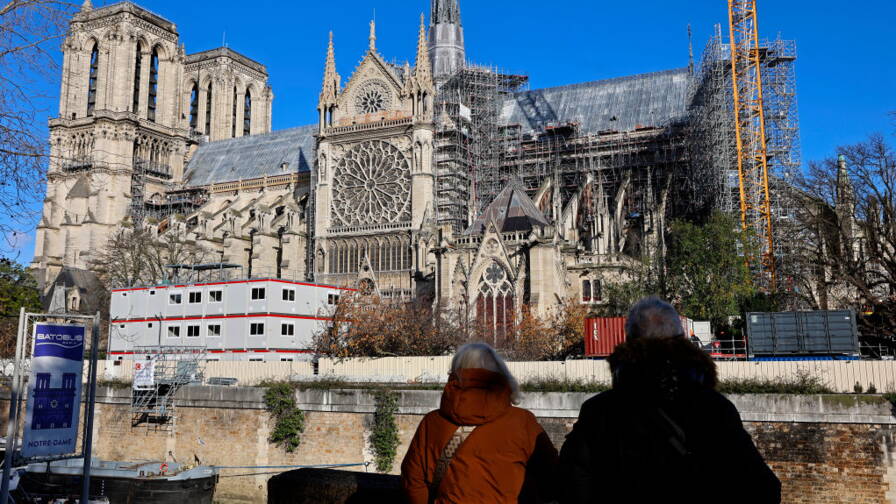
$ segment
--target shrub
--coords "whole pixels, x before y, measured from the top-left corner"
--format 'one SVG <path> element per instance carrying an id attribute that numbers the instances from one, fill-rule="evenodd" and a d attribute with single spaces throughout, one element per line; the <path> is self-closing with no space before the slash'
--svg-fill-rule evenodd
<path id="1" fill-rule="evenodd" d="M 374 392 L 375 405 L 374 422 L 371 434 L 369 439 L 374 453 L 377 471 L 385 473 L 389 472 L 392 468 L 397 452 L 397 448 L 399 443 L 397 422 L 395 416 L 398 410 L 398 394 L 390 390 L 378 390 Z"/>
<path id="2" fill-rule="evenodd" d="M 868 394 L 877 394 L 878 390 L 877 392 L 876 386 L 872 383 L 870 384 L 869 385 L 867 391 Z"/>
<path id="3" fill-rule="evenodd" d="M 862 394 L 864 391 L 863 386 L 858 382 L 856 382 L 854 386 L 854 393 L 857 394 Z"/>
<path id="4" fill-rule="evenodd" d="M 276 422 L 269 437 L 270 442 L 283 447 L 289 453 L 293 453 L 299 445 L 305 428 L 305 415 L 298 407 L 295 398 L 295 385 L 285 382 L 270 382 L 265 385 L 267 389 L 264 396 L 264 400 L 266 409 Z"/>

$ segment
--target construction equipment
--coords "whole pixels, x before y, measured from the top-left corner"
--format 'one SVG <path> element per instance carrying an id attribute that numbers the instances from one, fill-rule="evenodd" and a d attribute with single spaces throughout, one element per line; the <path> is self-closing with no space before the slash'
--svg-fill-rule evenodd
<path id="1" fill-rule="evenodd" d="M 777 280 L 774 233 L 769 178 L 769 170 L 762 68 L 762 48 L 759 41 L 757 9 L 756 0 L 729 0 L 730 43 L 736 141 L 742 227 L 751 245 L 744 251 L 748 264 L 756 271 L 759 287 L 773 293 L 777 288 Z"/>

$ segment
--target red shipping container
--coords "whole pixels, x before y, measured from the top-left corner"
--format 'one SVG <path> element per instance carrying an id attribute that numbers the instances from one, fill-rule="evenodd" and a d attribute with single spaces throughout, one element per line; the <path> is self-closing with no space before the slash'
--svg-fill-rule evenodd
<path id="1" fill-rule="evenodd" d="M 615 318 L 586 318 L 585 323 L 585 355 L 588 357 L 609 357 L 617 346 L 625 341 L 625 323 L 626 319 L 622 317 Z"/>

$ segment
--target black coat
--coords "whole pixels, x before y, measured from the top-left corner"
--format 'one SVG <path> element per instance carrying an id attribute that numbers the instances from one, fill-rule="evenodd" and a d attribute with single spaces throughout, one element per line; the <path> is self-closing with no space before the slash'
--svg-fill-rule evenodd
<path id="1" fill-rule="evenodd" d="M 563 504 L 584 503 L 727 503 L 776 504 L 780 502 L 780 482 L 757 451 L 733 404 L 715 390 L 717 378 L 714 363 L 700 350 L 683 338 L 658 340 L 640 340 L 619 345 L 609 360 L 614 379 L 613 389 L 590 399 L 583 404 L 579 418 L 561 450 L 560 479 Z"/>

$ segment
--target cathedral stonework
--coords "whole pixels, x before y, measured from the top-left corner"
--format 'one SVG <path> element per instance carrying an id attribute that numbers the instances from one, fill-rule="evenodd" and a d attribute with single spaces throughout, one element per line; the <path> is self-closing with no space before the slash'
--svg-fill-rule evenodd
<path id="1" fill-rule="evenodd" d="M 524 90 L 525 77 L 504 75 L 467 64 L 458 0 L 432 0 L 429 28 L 421 17 L 414 64 L 393 65 L 377 51 L 375 23 L 370 23 L 369 48 L 345 84 L 337 71 L 335 44 L 330 34 L 316 124 L 271 132 L 272 94 L 266 67 L 226 47 L 186 55 L 174 24 L 127 1 L 94 10 L 89 3 L 75 16 L 65 43 L 60 112 L 50 125 L 53 159 L 33 265 L 49 283 L 65 268 L 89 269 L 92 251 L 102 248 L 110 234 L 123 227 L 142 227 L 161 237 L 175 235 L 208 251 L 209 261 L 237 264 L 250 276 L 294 279 L 362 289 L 395 300 L 423 299 L 460 309 L 501 338 L 526 305 L 542 316 L 571 298 L 584 303 L 601 303 L 604 283 L 617 280 L 623 267 L 659 250 L 673 191 L 673 176 L 683 159 L 682 122 L 688 78 L 687 69 L 532 91 Z M 636 103 L 655 103 L 648 112 Z"/>

